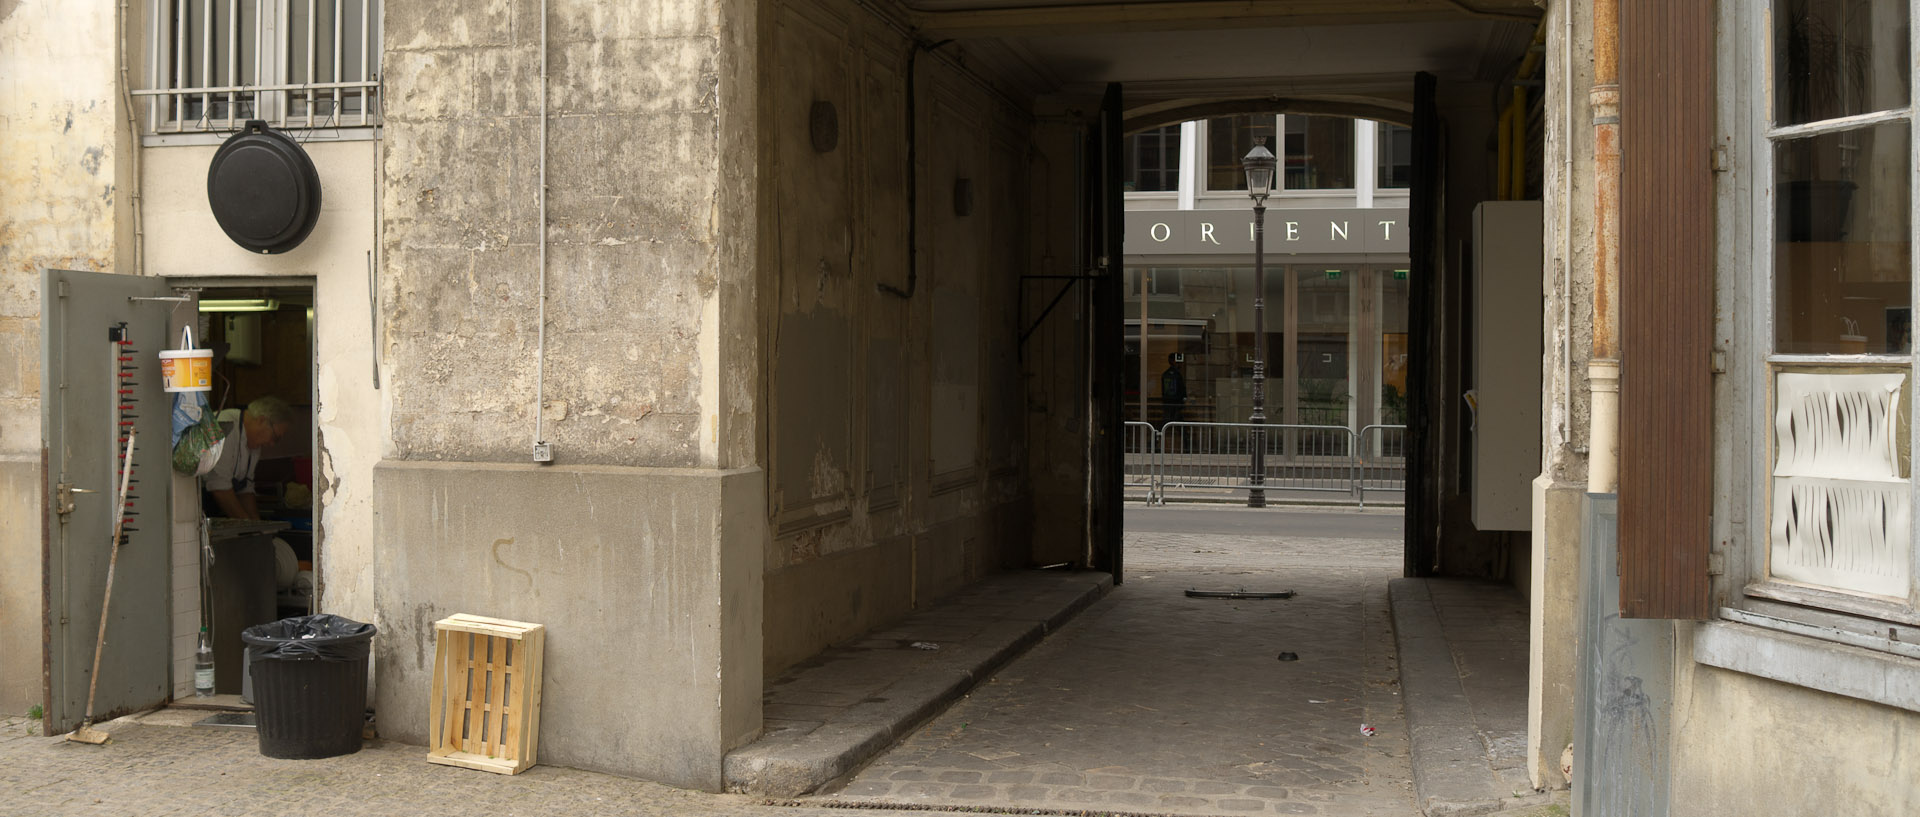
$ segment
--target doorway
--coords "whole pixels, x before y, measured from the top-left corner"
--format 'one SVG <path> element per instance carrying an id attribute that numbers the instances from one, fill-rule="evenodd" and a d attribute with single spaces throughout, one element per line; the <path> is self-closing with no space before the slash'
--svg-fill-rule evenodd
<path id="1" fill-rule="evenodd" d="M 175 545 L 192 544 L 196 560 L 175 563 L 172 681 L 174 700 L 223 707 L 247 707 L 251 700 L 240 633 L 248 627 L 314 611 L 316 538 L 315 326 L 314 288 L 310 282 L 275 282 L 249 286 L 211 286 L 199 290 L 195 319 L 197 334 L 214 354 L 208 406 L 224 436 L 223 449 L 209 474 L 192 477 L 176 475 L 174 514 Z M 213 696 L 200 696 L 195 686 L 196 654 L 203 626 L 213 652 Z"/>

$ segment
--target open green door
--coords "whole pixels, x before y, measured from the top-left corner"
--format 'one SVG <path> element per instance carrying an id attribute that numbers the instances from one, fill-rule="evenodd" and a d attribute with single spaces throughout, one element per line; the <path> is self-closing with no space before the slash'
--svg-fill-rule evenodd
<path id="1" fill-rule="evenodd" d="M 169 698 L 170 631 L 169 488 L 169 401 L 159 379 L 157 352 L 166 347 L 172 301 L 144 300 L 172 296 L 165 279 L 47 269 L 42 281 L 42 439 L 45 457 L 46 696 L 46 734 L 73 730 L 85 715 L 111 544 L 119 442 L 127 429 L 138 430 L 126 537 L 119 557 L 94 707 L 96 721 L 161 704 Z"/>

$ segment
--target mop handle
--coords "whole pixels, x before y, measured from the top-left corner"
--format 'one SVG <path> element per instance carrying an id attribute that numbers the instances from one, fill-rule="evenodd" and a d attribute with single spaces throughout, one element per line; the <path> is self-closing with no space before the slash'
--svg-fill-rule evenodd
<path id="1" fill-rule="evenodd" d="M 84 723 L 91 724 L 100 665 L 107 626 L 114 576 L 121 536 L 132 464 L 131 460 L 136 434 L 130 429 L 124 456 L 121 461 L 121 477 L 119 489 L 116 495 L 116 505 L 110 550 L 110 557 L 92 671 L 89 683 L 89 691 Z"/>

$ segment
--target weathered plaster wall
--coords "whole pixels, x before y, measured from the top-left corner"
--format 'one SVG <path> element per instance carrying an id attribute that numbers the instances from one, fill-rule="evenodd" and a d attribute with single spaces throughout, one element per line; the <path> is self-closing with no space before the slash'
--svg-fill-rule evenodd
<path id="1" fill-rule="evenodd" d="M 899 617 L 993 569 L 1026 563 L 1022 402 L 1017 349 L 1017 282 L 1026 262 L 1029 221 L 1026 185 L 1029 118 L 940 60 L 921 51 L 909 78 L 910 42 L 886 23 L 852 4 L 798 1 L 768 7 L 765 152 L 772 196 L 767 207 L 768 461 L 774 533 L 767 555 L 766 671 L 771 675 L 828 645 Z M 812 116 L 820 104 L 831 105 L 835 138 L 817 141 Z M 906 121 L 910 83 L 918 134 L 911 152 Z M 909 225 L 908 173 L 918 181 L 916 223 Z M 918 257 L 910 250 L 909 230 L 917 231 Z M 971 197 L 963 214 L 955 196 Z"/>
<path id="2" fill-rule="evenodd" d="M 1914 780 L 1920 765 L 1920 714 L 1684 661 L 1693 671 L 1682 671 L 1675 688 L 1671 752 L 1671 813 L 1700 817 L 1730 817 L 1759 814 L 1845 814 L 1863 817 L 1890 817 L 1920 813 L 1920 787 Z"/>
<path id="3" fill-rule="evenodd" d="M 752 99 L 738 75 L 750 57 L 752 11 L 736 0 L 685 0 L 632 7 L 578 0 L 555 0 L 549 19 L 548 241 L 545 429 L 557 462 L 666 466 L 714 465 L 751 456 L 751 385 L 757 379 L 749 297 L 752 165 L 737 131 L 753 121 Z M 528 462 L 534 440 L 538 332 L 539 4 L 525 2 L 453 7 L 423 2 L 393 2 L 385 15 L 388 144 L 383 209 L 388 319 L 382 350 L 394 373 L 390 399 L 394 453 L 408 459 Z"/>
<path id="4" fill-rule="evenodd" d="M 102 3 L 78 5 L 41 0 L 0 3 L 0 563 L 9 566 L 0 572 L 0 711 L 19 713 L 42 701 L 42 577 L 40 383 L 40 279 L 42 267 L 113 271 L 123 267 L 124 248 L 116 233 L 124 210 L 123 115 L 117 103 L 114 6 Z"/>

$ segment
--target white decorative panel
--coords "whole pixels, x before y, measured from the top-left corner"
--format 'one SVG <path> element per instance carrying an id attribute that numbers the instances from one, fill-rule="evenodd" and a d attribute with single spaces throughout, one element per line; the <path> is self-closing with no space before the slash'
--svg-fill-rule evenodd
<path id="1" fill-rule="evenodd" d="M 1781 373 L 1776 377 L 1775 430 L 1776 458 L 1773 470 L 1771 576 L 1859 593 L 1899 597 L 1908 595 L 1912 540 L 1911 493 L 1902 447 L 1900 397 L 1906 375 L 1900 373 L 1837 374 Z"/>

